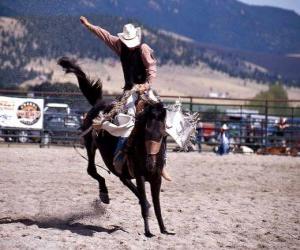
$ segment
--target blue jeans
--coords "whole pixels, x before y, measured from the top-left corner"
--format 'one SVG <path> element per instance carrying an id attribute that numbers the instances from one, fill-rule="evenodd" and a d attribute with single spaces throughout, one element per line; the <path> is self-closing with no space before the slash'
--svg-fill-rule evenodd
<path id="1" fill-rule="evenodd" d="M 125 144 L 127 140 L 127 138 L 125 137 L 119 137 L 118 141 L 114 154 L 115 155 L 121 150 L 123 149 Z"/>
<path id="2" fill-rule="evenodd" d="M 224 143 L 223 143 L 219 145 L 217 153 L 221 155 L 228 154 L 229 152 L 229 145 Z"/>

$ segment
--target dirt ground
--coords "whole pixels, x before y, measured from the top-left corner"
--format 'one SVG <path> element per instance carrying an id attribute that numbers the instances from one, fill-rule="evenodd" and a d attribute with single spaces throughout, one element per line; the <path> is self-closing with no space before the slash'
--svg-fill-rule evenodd
<path id="1" fill-rule="evenodd" d="M 168 230 L 176 232 L 176 236 L 167 236 L 160 234 L 152 206 L 151 209 L 150 227 L 156 236 L 150 239 L 144 237 L 143 226 L 138 201 L 117 178 L 100 170 L 99 171 L 107 180 L 111 201 L 110 205 L 103 205 L 97 200 L 97 183 L 86 174 L 86 162 L 72 148 L 54 147 L 46 148 L 13 146 L 0 148 L 1 159 L 0 167 L 0 249 L 177 249 L 218 249 L 222 248 L 243 249 L 300 249 L 300 158 L 250 155 L 239 155 L 217 156 L 211 153 L 169 153 L 168 170 L 173 177 L 173 182 L 163 183 L 161 201 L 164 220 Z M 96 161 L 101 164 L 101 158 Z"/>

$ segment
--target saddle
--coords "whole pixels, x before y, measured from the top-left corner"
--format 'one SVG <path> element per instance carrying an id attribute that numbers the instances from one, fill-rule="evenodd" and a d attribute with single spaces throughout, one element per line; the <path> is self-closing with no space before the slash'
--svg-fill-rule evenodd
<path id="1" fill-rule="evenodd" d="M 129 174 L 133 179 L 134 177 L 133 164 L 129 156 L 132 154 L 134 141 L 135 141 L 137 129 L 135 123 L 133 130 L 132 130 L 130 135 L 125 142 L 122 148 L 115 154 L 113 162 L 115 169 L 118 174 L 122 174 L 122 172 L 126 170 L 124 167 L 127 167 L 127 170 Z M 137 116 L 143 112 L 148 102 L 146 101 L 142 98 L 138 98 L 136 102 L 136 116 Z"/>

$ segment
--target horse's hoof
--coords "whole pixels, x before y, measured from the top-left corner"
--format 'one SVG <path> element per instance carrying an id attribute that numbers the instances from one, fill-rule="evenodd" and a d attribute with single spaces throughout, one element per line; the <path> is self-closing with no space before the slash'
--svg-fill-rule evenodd
<path id="1" fill-rule="evenodd" d="M 166 230 L 162 230 L 161 233 L 167 235 L 175 235 L 175 233 L 173 232 L 169 232 Z"/>
<path id="2" fill-rule="evenodd" d="M 109 196 L 108 193 L 100 192 L 100 193 L 99 197 L 102 202 L 106 204 L 109 204 L 110 202 Z"/>
<path id="3" fill-rule="evenodd" d="M 155 235 L 150 232 L 145 232 L 145 236 L 149 238 L 151 238 L 155 236 Z"/>

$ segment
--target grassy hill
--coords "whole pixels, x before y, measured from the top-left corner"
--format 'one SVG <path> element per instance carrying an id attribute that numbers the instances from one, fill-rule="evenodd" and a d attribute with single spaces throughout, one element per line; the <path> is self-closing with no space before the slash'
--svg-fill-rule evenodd
<path id="1" fill-rule="evenodd" d="M 97 60 L 114 57 L 116 56 L 93 35 L 81 25 L 77 16 L 56 16 L 52 15 L 47 17 L 35 16 L 26 16 L 10 18 L 4 17 L 0 18 L 0 44 L 2 49 L 0 52 L 0 87 L 17 85 L 25 81 L 36 77 L 39 73 L 27 65 L 33 60 L 41 58 L 50 60 L 58 58 L 65 55 L 70 55 L 80 58 L 89 58 Z M 142 24 L 135 20 L 130 20 L 143 27 L 144 33 L 144 40 L 154 49 L 156 57 L 161 65 L 171 63 L 179 65 L 196 65 L 200 63 L 205 63 L 214 70 L 225 72 L 231 76 L 238 77 L 245 79 L 249 78 L 262 82 L 271 82 L 282 81 L 286 84 L 296 86 L 300 86 L 300 58 L 282 55 L 277 55 L 249 52 L 235 49 L 231 49 L 199 43 L 175 33 L 150 28 Z M 122 30 L 123 24 L 130 21 L 120 17 L 98 15 L 89 17 L 94 24 L 101 24 L 101 26 L 109 30 L 114 34 Z M 43 76 L 46 81 L 54 73 L 50 71 Z"/>

